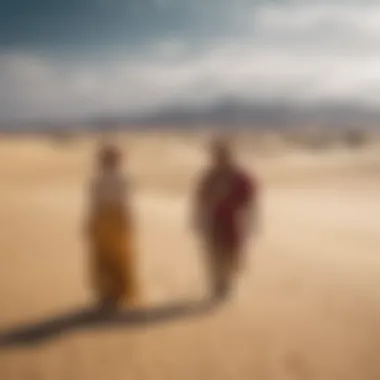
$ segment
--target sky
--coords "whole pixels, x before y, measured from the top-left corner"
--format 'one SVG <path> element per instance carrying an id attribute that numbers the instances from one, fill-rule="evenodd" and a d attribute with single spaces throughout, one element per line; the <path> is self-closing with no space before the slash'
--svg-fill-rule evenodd
<path id="1" fill-rule="evenodd" d="M 380 3 L 360 0 L 85 0 L 0 0 L 0 120 L 44 118 L 72 118 L 115 113 L 128 115 L 147 112 L 179 104 L 191 105 L 206 104 L 227 96 L 253 101 L 287 100 L 301 104 L 332 100 L 356 102 L 373 105 L 380 104 Z"/>

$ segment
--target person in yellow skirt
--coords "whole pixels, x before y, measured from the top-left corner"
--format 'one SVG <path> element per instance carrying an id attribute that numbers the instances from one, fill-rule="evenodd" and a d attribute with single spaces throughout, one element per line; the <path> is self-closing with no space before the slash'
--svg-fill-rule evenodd
<path id="1" fill-rule="evenodd" d="M 109 145 L 102 146 L 98 154 L 96 177 L 91 181 L 90 198 L 90 208 L 87 223 L 87 235 L 90 251 L 91 278 L 93 287 L 100 306 L 106 308 L 116 308 L 125 304 L 130 305 L 135 304 L 137 297 L 137 290 L 132 216 L 128 199 L 127 183 L 121 171 L 121 164 L 122 158 L 121 153 L 115 145 Z"/>

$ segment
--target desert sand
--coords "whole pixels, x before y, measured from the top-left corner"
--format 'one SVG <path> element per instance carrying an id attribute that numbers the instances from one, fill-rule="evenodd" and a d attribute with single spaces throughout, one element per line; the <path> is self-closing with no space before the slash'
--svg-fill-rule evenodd
<path id="1" fill-rule="evenodd" d="M 380 149 L 377 144 L 352 151 L 339 147 L 314 153 L 304 149 L 283 149 L 275 144 L 257 150 L 246 141 L 239 150 L 241 160 L 251 170 L 256 172 L 262 184 L 262 215 L 259 234 L 249 247 L 247 263 L 235 298 L 223 306 L 197 313 L 170 313 L 162 319 L 127 318 L 119 323 L 87 323 L 85 318 L 80 323 L 81 309 L 91 306 L 92 296 L 88 281 L 86 248 L 82 234 L 87 182 L 91 171 L 95 142 L 88 138 L 79 138 L 66 144 L 41 138 L 3 137 L 0 143 L 0 333 L 13 337 L 6 345 L 0 338 L 0 379 L 9 380 L 133 380 L 137 379 L 190 380 L 256 379 L 261 380 L 374 380 L 380 379 L 380 223 Z M 168 308 L 177 302 L 198 301 L 206 292 L 200 247 L 190 230 L 189 205 L 194 178 L 205 163 L 204 143 L 200 137 L 163 134 L 131 134 L 118 138 L 126 150 L 137 224 L 138 267 L 142 289 L 142 308 Z M 25 334 L 15 334 L 22 328 Z M 55 325 L 47 324 L 56 318 Z"/>

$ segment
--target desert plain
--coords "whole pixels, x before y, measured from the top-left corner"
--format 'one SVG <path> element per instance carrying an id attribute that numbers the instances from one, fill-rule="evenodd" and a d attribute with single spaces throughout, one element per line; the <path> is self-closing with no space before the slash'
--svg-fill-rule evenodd
<path id="1" fill-rule="evenodd" d="M 237 138 L 235 147 L 240 160 L 258 179 L 261 186 L 260 224 L 248 247 L 246 264 L 235 296 L 225 304 L 196 314 L 184 313 L 142 323 L 136 317 L 117 323 L 70 323 L 70 316 L 92 305 L 92 292 L 88 280 L 87 252 L 83 232 L 88 180 L 91 176 L 97 143 L 95 137 L 79 136 L 64 142 L 41 136 L 1 136 L 0 141 L 0 338 L 0 380 L 228 380 L 380 380 L 380 237 L 380 143 L 374 138 L 356 149 L 342 145 L 316 149 L 291 143 L 281 136 L 256 137 L 249 134 Z M 136 257 L 141 290 L 141 307 L 148 312 L 182 302 L 195 302 L 207 293 L 201 247 L 191 230 L 191 196 L 197 176 L 207 162 L 207 139 L 197 134 L 170 132 L 121 133 L 116 139 L 124 151 L 136 224 Z M 45 333 L 33 331 L 50 325 Z M 10 343 L 3 337 L 13 335 Z"/>

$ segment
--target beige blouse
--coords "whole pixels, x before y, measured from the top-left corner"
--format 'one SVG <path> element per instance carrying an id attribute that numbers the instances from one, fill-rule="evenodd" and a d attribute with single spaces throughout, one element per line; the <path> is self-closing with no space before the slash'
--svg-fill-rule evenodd
<path id="1" fill-rule="evenodd" d="M 126 191 L 127 186 L 125 178 L 122 173 L 118 172 L 111 171 L 109 172 L 103 172 L 93 179 L 91 183 L 91 202 L 93 206 L 111 205 L 116 204 L 121 205 L 125 203 Z"/>

